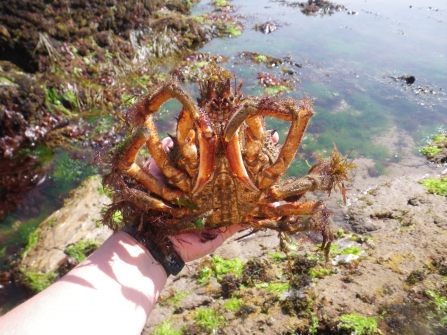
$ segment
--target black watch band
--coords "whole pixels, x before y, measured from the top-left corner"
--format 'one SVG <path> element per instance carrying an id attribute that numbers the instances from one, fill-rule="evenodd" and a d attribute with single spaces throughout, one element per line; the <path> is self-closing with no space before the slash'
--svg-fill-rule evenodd
<path id="1" fill-rule="evenodd" d="M 186 265 L 180 256 L 174 248 L 172 243 L 170 240 L 167 245 L 168 255 L 165 255 L 156 244 L 151 240 L 145 237 L 138 233 L 133 226 L 131 228 L 127 227 L 123 227 L 122 231 L 127 233 L 138 241 L 142 246 L 146 248 L 156 261 L 162 265 L 166 272 L 168 277 L 170 275 L 177 275 L 183 268 Z"/>

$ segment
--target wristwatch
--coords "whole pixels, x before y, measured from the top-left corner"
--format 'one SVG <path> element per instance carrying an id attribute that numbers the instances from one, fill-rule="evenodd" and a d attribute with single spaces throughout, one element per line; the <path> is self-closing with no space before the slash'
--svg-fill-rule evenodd
<path id="1" fill-rule="evenodd" d="M 167 254 L 162 251 L 156 243 L 149 239 L 144 236 L 137 231 L 134 225 L 129 226 L 131 227 L 126 226 L 121 230 L 127 233 L 134 238 L 145 248 L 146 248 L 156 261 L 162 265 L 166 272 L 167 276 L 171 275 L 177 275 L 182 270 L 185 265 L 184 261 L 182 259 L 175 249 L 170 239 L 166 246 Z"/>

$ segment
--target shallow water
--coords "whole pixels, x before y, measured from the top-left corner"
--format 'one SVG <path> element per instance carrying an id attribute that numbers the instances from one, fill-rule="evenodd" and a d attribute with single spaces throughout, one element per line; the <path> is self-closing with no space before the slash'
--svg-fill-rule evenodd
<path id="1" fill-rule="evenodd" d="M 259 1 L 233 1 L 237 13 L 244 16 L 245 29 L 241 37 L 230 39 L 214 39 L 200 51 L 227 55 L 231 67 L 239 78 L 244 77 L 246 82 L 244 90 L 248 94 L 261 94 L 263 88 L 256 84 L 256 73 L 265 71 L 297 81 L 296 90 L 286 95 L 298 98 L 307 95 L 313 99 L 317 114 L 312 120 L 298 158 L 312 159 L 311 155 L 314 151 L 323 156 L 329 154 L 333 141 L 344 154 L 352 150 L 353 157 L 367 157 L 375 160 L 376 176 L 385 173 L 388 162 L 399 156 L 399 152 L 390 152 L 386 146 L 373 144 L 391 129 L 408 132 L 420 147 L 430 141 L 432 135 L 447 130 L 447 29 L 446 22 L 447 8 L 444 1 L 360 1 L 352 1 L 341 3 L 349 9 L 329 15 L 306 16 L 296 7 L 291 6 L 292 2 L 263 0 Z M 267 69 L 265 65 L 247 62 L 239 56 L 244 51 L 257 52 L 280 58 L 288 57 L 303 67 L 281 66 L 276 69 Z M 268 22 L 274 22 L 279 28 L 267 35 L 253 29 L 256 24 Z M 302 160 L 297 160 L 289 171 L 291 174 L 302 173 L 306 168 Z M 411 87 L 401 80 L 394 79 L 404 75 L 412 75 L 417 79 Z M 205 3 L 196 6 L 197 13 L 209 10 L 209 6 Z M 284 68 L 295 71 L 292 76 L 282 74 Z M 285 136 L 287 128 L 283 125 L 279 133 Z M 270 121 L 271 126 L 277 127 L 280 123 Z"/>

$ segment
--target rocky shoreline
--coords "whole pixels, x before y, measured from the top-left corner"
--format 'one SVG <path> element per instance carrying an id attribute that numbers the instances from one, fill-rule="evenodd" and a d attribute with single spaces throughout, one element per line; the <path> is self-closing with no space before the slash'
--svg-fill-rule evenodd
<path id="1" fill-rule="evenodd" d="M 360 326 L 359 334 L 440 334 L 446 330 L 445 311 L 438 308 L 436 297 L 445 297 L 447 292 L 447 243 L 447 210 L 446 197 L 430 193 L 419 181 L 428 175 L 413 175 L 389 179 L 358 194 L 349 194 L 350 205 L 340 208 L 338 217 L 343 217 L 343 223 L 336 220 L 332 223 L 337 237 L 331 250 L 329 262 L 325 263 L 323 255 L 315 252 L 316 247 L 305 238 L 290 240 L 291 269 L 285 255 L 280 251 L 277 232 L 265 231 L 240 240 L 235 237 L 211 255 L 189 264 L 179 276 L 170 278 L 167 286 L 145 327 L 144 334 L 157 334 L 161 326 L 176 330 L 183 329 L 183 334 L 205 334 L 212 330 L 210 325 L 200 323 L 199 311 L 213 311 L 216 321 L 215 330 L 223 334 L 247 334 L 259 332 L 267 334 L 319 333 L 344 334 Z M 97 178 L 92 178 L 77 190 L 61 210 L 54 213 L 41 226 L 38 242 L 26 252 L 18 268 L 43 273 L 56 273 L 55 279 L 77 263 L 64 252 L 67 246 L 81 240 L 93 239 L 100 244 L 111 232 L 95 225 L 101 215 L 101 209 L 110 201 L 102 191 Z M 240 259 L 244 266 L 239 278 L 234 271 L 219 275 L 215 272 L 203 280 L 204 268 L 214 269 L 217 256 L 224 261 Z M 362 320 L 371 321 L 376 330 L 368 332 L 358 323 Z M 289 291 L 290 268 L 293 274 Z M 233 302 L 237 302 L 236 307 L 231 307 Z"/>

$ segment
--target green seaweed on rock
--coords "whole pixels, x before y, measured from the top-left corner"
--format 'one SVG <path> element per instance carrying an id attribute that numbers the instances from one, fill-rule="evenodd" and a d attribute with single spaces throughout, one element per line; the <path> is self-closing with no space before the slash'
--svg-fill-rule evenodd
<path id="1" fill-rule="evenodd" d="M 80 263 L 86 259 L 89 254 L 90 254 L 99 247 L 99 243 L 95 241 L 89 240 L 87 241 L 80 241 L 75 244 L 70 245 L 65 249 L 65 253 L 70 256 L 74 258 L 78 263 Z"/>
<path id="2" fill-rule="evenodd" d="M 20 270 L 24 277 L 22 281 L 23 284 L 34 292 L 37 293 L 42 291 L 46 288 L 50 286 L 54 282 L 56 278 L 56 274 L 54 272 L 46 273 L 36 271 L 21 269 Z"/>
<path id="3" fill-rule="evenodd" d="M 367 317 L 354 313 L 350 314 L 346 314 L 342 315 L 338 318 L 339 323 L 337 329 L 350 331 L 350 335 L 372 335 L 381 333 L 378 328 L 378 318 L 374 317 Z"/>
<path id="4" fill-rule="evenodd" d="M 432 193 L 444 196 L 447 196 L 447 178 L 439 178 L 441 179 L 433 178 L 429 178 L 419 181 L 420 184 L 424 185 L 429 192 Z"/>
<path id="5" fill-rule="evenodd" d="M 167 319 L 162 322 L 156 326 L 153 330 L 153 335 L 181 335 L 183 334 L 182 330 L 178 330 L 174 329 L 172 323 L 171 319 Z"/>

